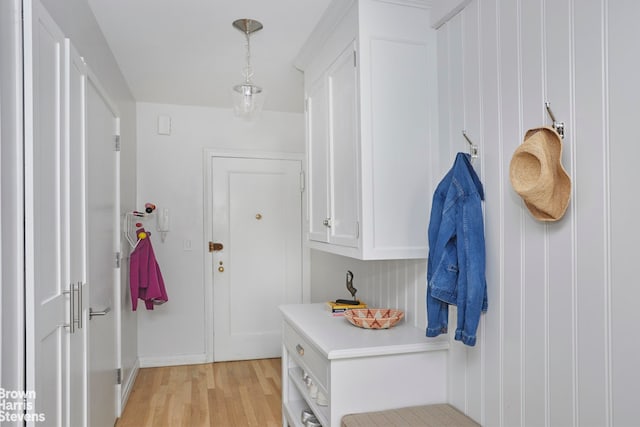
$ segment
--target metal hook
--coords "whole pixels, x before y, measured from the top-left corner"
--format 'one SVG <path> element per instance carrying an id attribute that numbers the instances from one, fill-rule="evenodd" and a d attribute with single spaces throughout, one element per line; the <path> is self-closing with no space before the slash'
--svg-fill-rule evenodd
<path id="1" fill-rule="evenodd" d="M 546 109 L 553 123 L 552 125 L 553 127 L 562 139 L 564 139 L 565 122 L 558 122 L 550 108 L 550 102 L 546 101 L 545 104 Z"/>
<path id="2" fill-rule="evenodd" d="M 478 158 L 478 146 L 473 144 L 473 143 L 467 135 L 465 130 L 462 130 L 462 134 L 463 136 L 469 144 L 470 146 L 469 151 L 470 157 L 471 155 L 472 160 Z"/>

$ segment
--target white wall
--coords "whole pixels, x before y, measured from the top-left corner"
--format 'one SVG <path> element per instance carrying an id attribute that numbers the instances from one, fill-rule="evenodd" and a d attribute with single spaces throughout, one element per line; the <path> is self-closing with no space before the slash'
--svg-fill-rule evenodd
<path id="1" fill-rule="evenodd" d="M 206 281 L 204 275 L 206 247 L 204 209 L 204 149 L 216 149 L 246 151 L 300 153 L 304 151 L 304 122 L 302 114 L 269 112 L 265 111 L 261 120 L 255 123 L 247 123 L 233 117 L 231 110 L 215 108 L 139 103 L 137 107 L 138 175 L 138 210 L 142 209 L 145 202 L 152 202 L 160 209 L 169 208 L 171 229 L 163 244 L 155 227 L 155 220 L 149 220 L 148 229 L 152 231 L 152 243 L 166 284 L 169 302 L 148 312 L 142 307 L 138 309 L 138 343 L 141 366 L 206 362 L 205 287 Z M 157 134 L 157 127 L 159 115 L 171 117 L 171 136 Z M 192 250 L 184 250 L 184 240 L 190 240 Z"/>
<path id="2" fill-rule="evenodd" d="M 120 172 L 121 176 L 120 196 L 121 194 L 121 213 L 134 209 L 136 198 L 136 172 L 136 121 L 135 100 L 104 37 L 86 0 L 40 0 L 55 21 L 83 57 L 118 110 L 120 116 L 121 140 Z M 127 309 L 126 300 L 127 296 L 128 268 L 121 268 L 122 320 L 121 337 L 121 358 L 123 373 L 123 385 L 126 385 L 134 371 L 137 361 L 137 318 Z"/>
<path id="3" fill-rule="evenodd" d="M 640 84 L 637 78 L 640 4 L 630 0 L 516 0 L 475 0 L 438 30 L 441 149 L 450 162 L 456 151 L 467 149 L 459 131 L 464 128 L 480 149 L 478 168 L 486 189 L 485 216 L 489 310 L 480 326 L 479 343 L 474 349 L 455 344 L 450 352 L 449 401 L 486 426 L 548 425 L 575 426 L 638 425 L 637 405 L 640 394 L 640 343 L 636 329 L 640 319 L 636 305 L 640 292 L 633 260 L 640 234 L 634 223 L 639 204 L 635 195 L 640 172 L 636 165 L 640 148 L 636 130 Z M 543 104 L 548 99 L 557 118 L 566 122 L 563 163 L 573 181 L 571 204 L 563 220 L 546 224 L 534 221 L 510 186 L 508 170 L 511 157 L 527 129 L 550 123 Z"/>

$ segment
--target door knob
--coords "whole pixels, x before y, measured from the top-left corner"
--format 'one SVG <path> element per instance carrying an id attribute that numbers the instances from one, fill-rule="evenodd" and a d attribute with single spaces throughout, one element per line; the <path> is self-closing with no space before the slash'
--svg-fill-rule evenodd
<path id="1" fill-rule="evenodd" d="M 223 250 L 223 245 L 222 243 L 212 242 L 210 241 L 208 245 L 209 247 L 209 252 L 214 252 Z"/>
<path id="2" fill-rule="evenodd" d="M 98 316 L 104 316 L 108 314 L 111 310 L 111 307 L 108 307 L 101 311 L 94 311 L 93 308 L 90 307 L 89 314 L 89 318 L 91 321 L 93 317 Z"/>
<path id="3" fill-rule="evenodd" d="M 219 266 L 218 269 L 218 271 L 222 273 L 223 271 L 224 273 L 224 268 L 223 266 Z"/>

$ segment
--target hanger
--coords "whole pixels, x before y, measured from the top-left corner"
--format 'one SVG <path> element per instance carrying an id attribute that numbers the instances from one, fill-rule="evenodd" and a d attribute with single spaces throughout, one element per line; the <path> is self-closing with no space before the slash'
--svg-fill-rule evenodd
<path id="1" fill-rule="evenodd" d="M 126 239 L 130 245 L 133 251 L 136 248 L 140 241 L 148 237 L 151 234 L 148 232 L 142 232 L 138 233 L 137 229 L 144 226 L 141 222 L 133 223 L 134 217 L 142 217 L 150 215 L 148 214 L 143 214 L 134 210 L 133 212 L 127 212 L 125 215 L 124 234 Z"/>

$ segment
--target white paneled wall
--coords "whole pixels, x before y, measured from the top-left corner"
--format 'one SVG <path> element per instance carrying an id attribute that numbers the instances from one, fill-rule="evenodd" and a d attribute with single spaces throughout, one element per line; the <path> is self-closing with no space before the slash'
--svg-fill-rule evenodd
<path id="1" fill-rule="evenodd" d="M 450 352 L 449 401 L 486 426 L 550 425 L 569 426 L 638 425 L 639 372 L 635 361 L 640 360 L 639 311 L 634 308 L 640 292 L 632 258 L 640 234 L 633 225 L 638 206 L 635 183 L 640 177 L 637 165 L 639 140 L 634 125 L 638 122 L 640 87 L 635 71 L 640 65 L 638 52 L 640 3 L 629 0 L 475 0 L 438 29 L 441 156 L 444 170 L 456 152 L 467 148 L 459 132 L 464 128 L 481 150 L 476 166 L 486 187 L 485 216 L 489 310 L 480 326 L 479 343 L 474 349 L 454 344 Z M 563 220 L 545 225 L 534 220 L 510 185 L 508 171 L 511 157 L 527 129 L 550 123 L 543 105 L 548 100 L 557 119 L 566 122 L 563 163 L 573 181 L 572 202 Z"/>
<path id="2" fill-rule="evenodd" d="M 636 258 L 640 232 L 636 224 L 639 208 L 637 185 L 640 180 L 640 106 L 640 49 L 640 2 L 633 0 L 448 0 L 448 4 L 466 6 L 438 28 L 439 147 L 437 176 L 442 176 L 451 165 L 456 152 L 468 150 L 460 131 L 464 129 L 480 148 L 480 158 L 474 163 L 485 185 L 485 224 L 489 310 L 482 318 L 477 346 L 471 348 L 454 341 L 449 354 L 449 401 L 485 426 L 640 426 L 640 331 L 640 289 Z M 551 123 L 543 104 L 548 100 L 557 119 L 567 124 L 562 161 L 573 182 L 570 207 L 562 220 L 547 225 L 533 220 L 509 182 L 509 162 L 527 129 Z M 369 304 L 405 308 L 410 321 L 421 327 L 425 323 L 424 294 L 426 270 L 425 261 L 386 261 L 364 262 L 311 251 L 312 302 L 348 295 L 343 287 L 346 268 L 355 272 L 358 295 Z"/>
<path id="3" fill-rule="evenodd" d="M 401 309 L 405 311 L 405 321 L 423 329 L 426 325 L 425 296 L 426 288 L 426 260 L 363 261 L 331 254 L 319 251 L 310 250 L 311 302 L 324 302 L 341 298 L 351 298 L 350 294 L 346 288 L 346 270 L 354 272 L 354 286 L 357 290 L 357 298 L 367 303 L 369 307 L 385 307 Z"/>

